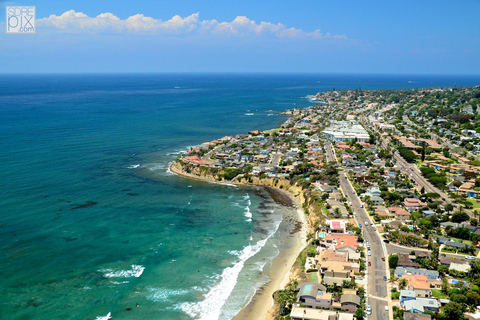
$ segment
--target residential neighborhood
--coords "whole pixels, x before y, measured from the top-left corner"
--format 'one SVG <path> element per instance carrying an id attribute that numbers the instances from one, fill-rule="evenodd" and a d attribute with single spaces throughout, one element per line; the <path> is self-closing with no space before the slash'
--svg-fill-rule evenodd
<path id="1" fill-rule="evenodd" d="M 297 278 L 277 294 L 278 319 L 408 319 L 480 319 L 480 275 L 479 248 L 480 230 L 478 226 L 480 187 L 480 115 L 476 112 L 480 101 L 480 87 L 403 90 L 363 90 L 327 91 L 316 94 L 312 100 L 313 105 L 304 109 L 296 108 L 283 113 L 288 117 L 278 128 L 225 137 L 198 145 L 179 157 L 176 162 L 186 173 L 210 178 L 215 181 L 264 185 L 286 190 L 299 198 L 310 225 L 308 245 L 299 257 Z"/>

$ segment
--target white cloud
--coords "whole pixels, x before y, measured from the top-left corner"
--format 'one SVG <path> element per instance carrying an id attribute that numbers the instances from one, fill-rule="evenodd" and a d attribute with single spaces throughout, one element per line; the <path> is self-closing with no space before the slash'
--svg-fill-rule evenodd
<path id="1" fill-rule="evenodd" d="M 320 39 L 324 38 L 347 39 L 346 35 L 332 35 L 329 33 L 324 34 L 318 29 L 312 32 L 308 32 L 295 28 L 288 28 L 284 25 L 280 23 L 276 24 L 269 22 L 263 22 L 257 23 L 244 16 L 237 16 L 232 22 L 220 22 L 214 19 L 210 20 L 199 20 L 199 13 L 195 13 L 189 16 L 183 18 L 178 15 L 173 16 L 170 20 L 164 21 L 138 14 L 129 17 L 123 20 L 111 13 L 103 13 L 95 17 L 90 17 L 83 13 L 70 10 L 59 16 L 55 15 L 51 15 L 45 18 L 36 20 L 39 28 L 47 27 L 66 32 L 85 32 L 100 33 L 104 32 L 165 35 L 172 35 L 205 34 L 244 37 L 257 37 L 299 39 Z"/>

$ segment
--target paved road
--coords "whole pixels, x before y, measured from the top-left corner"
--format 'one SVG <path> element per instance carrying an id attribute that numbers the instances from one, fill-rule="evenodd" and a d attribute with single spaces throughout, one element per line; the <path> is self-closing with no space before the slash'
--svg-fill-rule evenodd
<path id="1" fill-rule="evenodd" d="M 451 203 L 455 209 L 458 209 L 458 205 L 451 200 L 446 193 L 432 185 L 429 181 L 424 178 L 418 168 L 412 165 L 407 162 L 396 152 L 394 155 L 395 160 L 397 160 L 397 164 L 400 169 L 412 179 L 421 187 L 424 187 L 426 192 L 431 192 L 438 193 L 442 199 L 446 203 Z M 463 208 L 462 211 L 468 214 L 472 219 L 474 216 L 470 210 Z"/>
<path id="2" fill-rule="evenodd" d="M 274 166 L 278 166 L 280 162 L 281 158 L 284 155 L 281 153 L 272 153 L 272 155 L 271 159 L 270 164 Z"/>
<path id="3" fill-rule="evenodd" d="M 327 162 L 337 162 L 334 153 L 332 145 L 328 140 L 325 144 L 325 146 L 327 154 Z"/>
<path id="4" fill-rule="evenodd" d="M 385 306 L 389 305 L 389 296 L 388 283 L 383 278 L 387 273 L 387 264 L 381 258 L 386 257 L 385 248 L 378 233 L 372 228 L 370 219 L 364 208 L 361 208 L 361 203 L 353 188 L 347 179 L 345 173 L 340 173 L 340 185 L 348 201 L 352 203 L 352 208 L 358 217 L 358 222 L 362 224 L 364 239 L 369 241 L 371 248 L 371 256 L 367 256 L 367 296 L 367 304 L 370 304 L 372 308 L 372 315 L 367 318 L 372 319 L 385 320 L 389 319 L 389 312 L 385 311 Z M 368 262 L 371 262 L 371 267 L 368 266 Z M 364 224 L 368 222 L 368 227 Z"/>

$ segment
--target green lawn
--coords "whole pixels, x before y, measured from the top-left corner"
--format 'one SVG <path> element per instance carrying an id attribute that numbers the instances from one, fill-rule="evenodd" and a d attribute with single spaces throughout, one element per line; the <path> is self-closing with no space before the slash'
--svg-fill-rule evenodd
<path id="1" fill-rule="evenodd" d="M 440 299 L 444 299 L 447 297 L 440 291 L 442 290 L 435 289 L 431 289 L 432 294 L 435 298 Z"/>
<path id="2" fill-rule="evenodd" d="M 469 198 L 468 201 L 472 202 L 473 206 L 473 209 L 480 209 L 480 201 L 479 201 L 475 199 Z"/>
<path id="3" fill-rule="evenodd" d="M 463 243 L 470 245 L 473 245 L 472 241 L 468 240 L 464 240 L 457 238 L 452 238 L 451 237 L 452 241 L 459 242 L 459 243 L 463 241 Z"/>
<path id="4" fill-rule="evenodd" d="M 309 272 L 311 273 L 307 273 L 307 281 L 310 282 L 315 283 L 319 283 L 318 278 L 318 273 L 316 272 Z"/>

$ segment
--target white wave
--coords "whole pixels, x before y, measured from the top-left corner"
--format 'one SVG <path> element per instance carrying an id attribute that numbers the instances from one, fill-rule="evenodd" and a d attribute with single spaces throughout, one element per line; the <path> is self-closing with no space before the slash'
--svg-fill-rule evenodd
<path id="1" fill-rule="evenodd" d="M 130 270 L 126 270 L 114 271 L 111 269 L 103 269 L 99 271 L 105 274 L 104 275 L 104 276 L 110 278 L 124 278 L 137 277 L 137 278 L 141 276 L 145 268 L 146 267 L 144 267 L 140 265 L 131 265 L 132 269 Z"/>
<path id="2" fill-rule="evenodd" d="M 253 216 L 250 210 L 249 206 L 246 207 L 245 217 L 249 218 L 246 220 L 248 221 L 252 221 L 252 216 Z"/>
<path id="3" fill-rule="evenodd" d="M 227 252 L 232 255 L 240 257 L 239 256 L 241 255 L 241 251 L 236 250 L 232 250 Z"/>
<path id="4" fill-rule="evenodd" d="M 178 290 L 163 288 L 151 288 L 151 287 L 147 289 L 151 292 L 148 296 L 147 294 L 147 299 L 157 302 L 163 302 L 169 300 L 170 300 L 170 298 L 189 294 L 192 293 L 188 290 Z"/>
<path id="5" fill-rule="evenodd" d="M 243 115 L 249 116 L 254 115 L 254 113 L 246 113 Z"/>
<path id="6" fill-rule="evenodd" d="M 166 153 L 167 156 L 172 155 L 179 155 L 186 152 L 186 151 L 182 149 L 183 150 L 179 150 L 168 153 Z"/>
<path id="7" fill-rule="evenodd" d="M 134 169 L 140 167 L 140 164 L 134 164 L 136 165 L 131 165 L 126 168 L 130 169 Z"/>
<path id="8" fill-rule="evenodd" d="M 189 188 L 190 188 L 193 186 L 191 185 L 186 186 Z"/>
<path id="9" fill-rule="evenodd" d="M 159 170 L 163 170 L 165 169 L 165 165 L 163 164 L 157 164 L 155 165 L 154 165 L 150 167 L 148 167 L 148 170 L 153 171 Z"/>
<path id="10" fill-rule="evenodd" d="M 240 273 L 244 266 L 246 261 L 257 254 L 265 245 L 269 238 L 277 231 L 280 224 L 280 220 L 267 238 L 260 240 L 253 245 L 249 245 L 242 250 L 239 258 L 240 260 L 231 267 L 226 268 L 222 273 L 220 277 L 220 282 L 215 285 L 205 296 L 203 301 L 196 303 L 184 303 L 181 305 L 181 309 L 190 316 L 195 319 L 208 320 L 218 319 L 221 314 L 222 308 L 235 287 Z"/>
<path id="11" fill-rule="evenodd" d="M 247 221 L 250 222 L 252 221 L 252 218 L 253 216 L 250 210 L 250 207 L 251 203 L 249 195 L 248 194 L 243 198 L 245 199 L 249 202 L 245 208 L 246 212 L 245 213 L 245 217 L 247 217 Z"/>
<path id="12" fill-rule="evenodd" d="M 107 320 L 112 318 L 111 313 L 110 311 L 106 316 L 98 316 L 97 315 L 96 320 Z"/>

